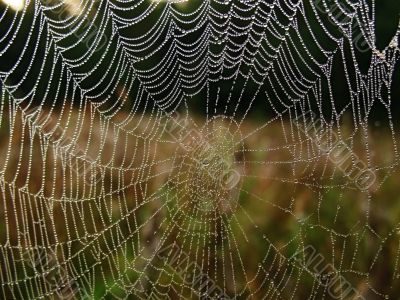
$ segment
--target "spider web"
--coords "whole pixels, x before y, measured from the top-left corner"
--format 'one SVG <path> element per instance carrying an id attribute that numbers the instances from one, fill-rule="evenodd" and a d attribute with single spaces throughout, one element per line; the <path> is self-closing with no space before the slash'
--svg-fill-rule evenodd
<path id="1" fill-rule="evenodd" d="M 25 1 L 20 12 L 4 5 L 0 12 L 1 165 L 0 276 L 3 299 L 75 298 L 80 299 L 319 299 L 397 299 L 400 294 L 399 242 L 400 227 L 394 204 L 397 194 L 390 186 L 399 170 L 398 135 L 392 100 L 398 79 L 399 29 L 393 28 L 393 36 L 384 49 L 377 49 L 375 1 L 281 0 L 235 1 L 116 1 L 47 1 Z M 228 171 L 234 184 L 227 187 L 220 183 Z M 354 170 L 363 171 L 370 176 L 353 178 Z M 387 191 L 394 199 L 384 199 L 383 191 Z M 337 162 L 346 160 L 346 167 Z"/>

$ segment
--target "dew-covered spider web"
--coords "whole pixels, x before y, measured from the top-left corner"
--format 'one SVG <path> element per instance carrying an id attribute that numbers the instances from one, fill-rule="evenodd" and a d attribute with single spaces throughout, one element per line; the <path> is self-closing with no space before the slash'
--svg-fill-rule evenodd
<path id="1" fill-rule="evenodd" d="M 354 0 L 170 0 L 63 0 L 7 1 L 0 2 L 0 278 L 2 299 L 400 299 L 400 291 L 399 120 L 399 22 L 387 16 L 387 38 L 382 38 L 377 28 L 380 1 Z"/>

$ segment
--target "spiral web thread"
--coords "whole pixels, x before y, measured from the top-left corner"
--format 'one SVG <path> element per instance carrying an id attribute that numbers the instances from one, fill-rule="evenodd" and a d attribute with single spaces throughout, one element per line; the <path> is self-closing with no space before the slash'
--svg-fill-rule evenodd
<path id="1" fill-rule="evenodd" d="M 77 298 L 194 299 L 219 297 L 237 299 L 366 299 L 396 299 L 400 294 L 399 239 L 400 225 L 389 199 L 380 199 L 380 193 L 398 170 L 396 116 L 392 114 L 392 92 L 399 53 L 397 30 L 385 49 L 376 49 L 375 1 L 280 0 L 250 1 L 113 1 L 36 1 L 26 1 L 20 12 L 3 5 L 0 12 L 1 146 L 0 265 L 1 299 Z M 334 138 L 341 141 L 351 156 L 348 167 L 353 171 L 359 162 L 377 178 L 364 187 L 328 156 Z M 219 175 L 227 165 L 241 176 L 232 190 L 219 185 Z M 189 107 L 199 102 L 205 103 L 205 117 L 195 117 Z M 181 143 L 188 134 L 196 133 L 197 141 L 186 149 Z M 306 263 L 309 252 L 323 260 L 319 266 Z M 372 121 L 378 107 L 386 112 L 384 120 Z M 346 90 L 338 96 L 335 86 L 340 77 Z M 254 113 L 268 116 L 258 123 L 250 120 Z M 224 164 L 209 162 L 220 157 L 224 155 Z M 179 126 L 178 135 L 171 134 L 171 126 Z M 368 57 L 368 65 L 360 64 L 363 55 Z M 196 284 L 201 276 L 208 286 Z M 326 284 L 333 276 L 339 282 Z M 377 229 L 378 220 L 386 225 Z"/>

